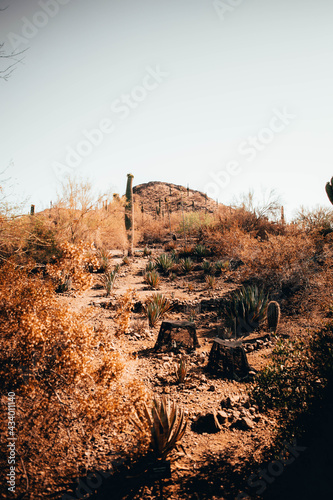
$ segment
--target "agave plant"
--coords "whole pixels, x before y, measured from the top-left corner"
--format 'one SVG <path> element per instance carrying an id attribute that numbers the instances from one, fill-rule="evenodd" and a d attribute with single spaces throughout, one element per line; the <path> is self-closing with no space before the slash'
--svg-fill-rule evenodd
<path id="1" fill-rule="evenodd" d="M 145 280 L 148 285 L 153 289 L 157 289 L 159 288 L 160 280 L 159 274 L 155 271 L 150 271 L 145 274 Z"/>
<path id="2" fill-rule="evenodd" d="M 249 333 L 259 327 L 259 322 L 265 317 L 268 303 L 268 295 L 263 290 L 259 290 L 256 285 L 254 286 L 242 287 L 242 289 L 236 292 L 230 303 L 227 305 L 226 309 L 227 321 L 237 337 Z"/>
<path id="3" fill-rule="evenodd" d="M 229 261 L 221 261 L 219 260 L 215 262 L 215 271 L 220 274 L 223 271 L 225 271 L 229 269 Z"/>
<path id="4" fill-rule="evenodd" d="M 97 251 L 97 256 L 99 264 L 99 266 L 98 271 L 102 273 L 106 272 L 108 270 L 110 263 L 110 252 L 103 248 L 98 248 Z"/>
<path id="5" fill-rule="evenodd" d="M 151 272 L 155 270 L 155 266 L 154 262 L 150 260 L 147 264 L 145 270 L 147 272 Z"/>
<path id="6" fill-rule="evenodd" d="M 190 257 L 187 257 L 183 259 L 182 258 L 180 262 L 181 270 L 186 274 L 192 271 L 192 270 L 194 266 L 194 262 L 192 261 Z"/>
<path id="7" fill-rule="evenodd" d="M 149 410 L 145 404 L 141 412 L 136 409 L 136 414 L 137 418 L 132 420 L 135 425 L 140 431 L 148 425 L 151 433 L 151 448 L 157 460 L 165 460 L 166 458 L 178 444 L 184 435 L 187 425 L 187 420 L 182 409 L 177 406 L 173 401 L 172 405 L 163 395 L 160 401 L 155 397 L 152 402 L 152 406 Z"/>
<path id="8" fill-rule="evenodd" d="M 214 271 L 212 263 L 206 260 L 202 263 L 202 268 L 205 274 L 213 275 Z"/>
<path id="9" fill-rule="evenodd" d="M 163 274 L 168 274 L 169 270 L 173 267 L 174 263 L 172 259 L 169 255 L 164 253 L 159 256 L 155 259 L 155 265 L 158 271 L 162 273 Z"/>
<path id="10" fill-rule="evenodd" d="M 197 244 L 194 249 L 194 254 L 198 260 L 202 260 L 206 256 L 208 252 L 206 247 L 204 245 L 198 244 Z"/>
<path id="11" fill-rule="evenodd" d="M 113 269 L 115 270 L 107 270 L 100 276 L 100 280 L 106 290 L 106 296 L 109 296 L 114 286 L 116 276 L 119 270 L 120 265 L 118 265 Z"/>
<path id="12" fill-rule="evenodd" d="M 148 319 L 150 327 L 154 327 L 159 319 L 163 317 L 171 308 L 171 304 L 167 297 L 163 296 L 162 294 L 156 293 L 146 301 L 146 303 L 144 307 L 144 311 Z"/>

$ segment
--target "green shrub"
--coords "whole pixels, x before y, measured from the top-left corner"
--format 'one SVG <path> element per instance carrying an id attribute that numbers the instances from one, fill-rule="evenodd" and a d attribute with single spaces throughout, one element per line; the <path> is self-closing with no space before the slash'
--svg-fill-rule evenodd
<path id="1" fill-rule="evenodd" d="M 159 288 L 160 280 L 159 274 L 155 271 L 150 271 L 145 274 L 145 282 L 153 289 L 157 289 Z"/>
<path id="2" fill-rule="evenodd" d="M 209 261 L 205 260 L 202 264 L 202 268 L 205 274 L 212 275 L 214 273 L 214 269 L 212 263 Z"/>

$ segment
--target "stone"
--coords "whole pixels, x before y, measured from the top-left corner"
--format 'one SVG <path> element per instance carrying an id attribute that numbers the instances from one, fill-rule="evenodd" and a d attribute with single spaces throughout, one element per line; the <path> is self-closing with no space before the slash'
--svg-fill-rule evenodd
<path id="1" fill-rule="evenodd" d="M 215 390 L 215 386 L 214 385 L 210 385 L 208 389 L 208 391 L 214 392 Z"/>
<path id="2" fill-rule="evenodd" d="M 220 424 L 225 424 L 227 422 L 228 418 L 228 413 L 222 410 L 221 410 L 217 412 L 217 418 Z"/>
<path id="3" fill-rule="evenodd" d="M 194 432 L 201 433 L 206 433 L 211 434 L 219 432 L 222 428 L 220 423 L 215 412 L 210 412 L 204 415 L 200 414 L 192 424 L 191 427 Z"/>
<path id="4" fill-rule="evenodd" d="M 240 417 L 242 418 L 237 419 L 232 425 L 233 428 L 241 430 L 249 430 L 254 428 L 254 424 L 252 420 L 250 418 L 244 417 Z"/>

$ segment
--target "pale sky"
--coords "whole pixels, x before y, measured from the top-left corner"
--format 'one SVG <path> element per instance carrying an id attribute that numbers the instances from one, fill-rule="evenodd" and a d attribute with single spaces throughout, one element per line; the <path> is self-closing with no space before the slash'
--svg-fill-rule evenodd
<path id="1" fill-rule="evenodd" d="M 48 207 L 51 200 L 55 200 L 62 176 L 70 172 L 84 178 L 89 177 L 97 189 L 124 193 L 127 173 L 134 173 L 134 184 L 156 180 L 185 185 L 198 189 L 226 204 L 243 192 L 276 189 L 281 196 L 287 215 L 300 206 L 330 205 L 324 190 L 325 184 L 333 175 L 333 152 L 331 135 L 333 130 L 333 0 L 79 0 L 0 0 L 0 5 L 9 7 L 0 14 L 0 38 L 6 50 L 28 48 L 23 62 L 7 81 L 0 80 L 1 145 L 0 152 L 1 169 L 11 165 L 7 172 L 16 183 L 16 193 L 27 195 L 38 211 Z"/>

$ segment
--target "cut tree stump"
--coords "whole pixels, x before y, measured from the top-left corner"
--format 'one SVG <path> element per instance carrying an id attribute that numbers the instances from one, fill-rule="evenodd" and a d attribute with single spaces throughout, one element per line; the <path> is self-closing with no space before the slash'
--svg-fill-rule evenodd
<path id="1" fill-rule="evenodd" d="M 207 368 L 210 371 L 226 378 L 237 379 L 235 380 L 243 379 L 249 376 L 249 372 L 251 371 L 244 348 L 241 341 L 227 341 L 215 338 L 213 342 L 209 357 Z"/>
<path id="2" fill-rule="evenodd" d="M 168 346 L 172 346 L 172 342 L 181 343 L 183 347 L 194 348 L 199 347 L 199 344 L 196 331 L 196 327 L 194 322 L 180 321 L 163 321 L 161 325 L 159 333 L 154 349 L 156 350 L 160 349 L 163 345 Z"/>

